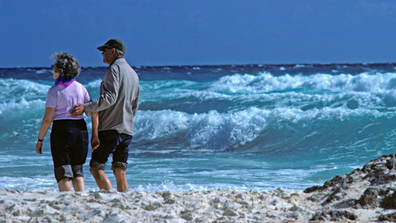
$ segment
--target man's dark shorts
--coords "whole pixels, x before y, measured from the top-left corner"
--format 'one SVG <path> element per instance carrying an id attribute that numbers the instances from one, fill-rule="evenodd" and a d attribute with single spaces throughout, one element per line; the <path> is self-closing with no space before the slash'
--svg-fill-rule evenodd
<path id="1" fill-rule="evenodd" d="M 65 178 L 73 179 L 77 177 L 83 177 L 83 169 L 82 165 L 85 163 L 88 151 L 88 146 L 89 142 L 88 137 L 88 133 L 85 121 L 83 119 L 79 120 L 57 120 L 53 121 L 51 136 L 50 141 L 52 158 L 53 158 L 55 177 L 58 182 Z"/>
<path id="2" fill-rule="evenodd" d="M 100 146 L 95 150 L 92 153 L 90 164 L 91 167 L 102 169 L 104 170 L 106 168 L 106 164 L 111 153 L 113 154 L 112 171 L 116 168 L 120 168 L 126 171 L 128 164 L 127 162 L 129 150 L 128 146 L 131 144 L 132 136 L 123 133 L 119 133 L 115 130 L 105 130 L 98 133 L 99 134 Z"/>

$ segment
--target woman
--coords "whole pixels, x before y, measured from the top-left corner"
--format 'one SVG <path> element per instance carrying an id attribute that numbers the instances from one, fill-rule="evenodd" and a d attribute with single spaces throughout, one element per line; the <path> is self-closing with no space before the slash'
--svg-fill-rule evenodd
<path id="1" fill-rule="evenodd" d="M 56 62 L 52 65 L 53 77 L 55 80 L 55 85 L 50 88 L 47 94 L 46 103 L 46 110 L 42 121 L 35 152 L 42 154 L 43 140 L 52 122 L 53 123 L 50 142 L 56 180 L 57 180 L 59 191 L 71 191 L 71 179 L 74 191 L 84 191 L 85 186 L 84 182 L 82 165 L 85 163 L 88 151 L 88 134 L 86 124 L 82 116 L 74 117 L 68 113 L 73 108 L 75 104 L 89 102 L 91 99 L 85 87 L 75 80 L 81 69 L 78 61 L 72 56 L 67 53 L 57 53 L 52 57 Z M 98 113 L 92 113 L 92 126 L 93 136 L 97 136 L 98 118 Z M 95 149 L 99 145 L 93 145 Z"/>

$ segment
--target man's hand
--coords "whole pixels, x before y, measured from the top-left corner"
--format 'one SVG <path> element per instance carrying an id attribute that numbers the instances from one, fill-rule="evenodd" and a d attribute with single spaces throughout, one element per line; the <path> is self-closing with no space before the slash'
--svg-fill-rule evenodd
<path id="1" fill-rule="evenodd" d="M 43 142 L 41 141 L 37 141 L 36 147 L 36 151 L 38 154 L 42 154 L 42 150 Z"/>
<path id="2" fill-rule="evenodd" d="M 85 111 L 84 106 L 83 104 L 76 104 L 74 108 L 70 110 L 71 117 L 72 116 L 76 117 L 82 115 L 84 112 Z"/>
<path id="3" fill-rule="evenodd" d="M 92 150 L 95 150 L 99 147 L 100 143 L 99 137 L 95 136 L 92 136 L 91 142 Z"/>

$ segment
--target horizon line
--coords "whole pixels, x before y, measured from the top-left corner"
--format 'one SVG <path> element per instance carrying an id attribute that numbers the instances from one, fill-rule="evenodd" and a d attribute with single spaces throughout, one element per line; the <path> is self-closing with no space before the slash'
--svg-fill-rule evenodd
<path id="1" fill-rule="evenodd" d="M 211 65 L 207 64 L 199 65 L 148 65 L 131 65 L 129 66 L 139 68 L 146 67 L 204 67 L 237 66 L 286 66 L 307 65 L 370 65 L 391 64 L 396 64 L 396 62 L 355 62 L 353 63 L 271 63 L 267 64 L 263 63 L 258 63 L 236 64 L 215 64 Z M 32 66 L 16 66 L 14 67 L 0 67 L 0 69 L 16 69 L 14 68 L 21 69 L 46 69 L 51 67 L 49 66 L 50 67 L 36 66 L 38 67 Z M 101 65 L 102 66 L 81 66 L 81 68 L 106 68 L 109 66 L 105 66 Z"/>

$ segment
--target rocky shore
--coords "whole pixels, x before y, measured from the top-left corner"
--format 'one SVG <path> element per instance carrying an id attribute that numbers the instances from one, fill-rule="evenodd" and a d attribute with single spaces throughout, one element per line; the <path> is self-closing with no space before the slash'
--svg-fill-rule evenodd
<path id="1" fill-rule="evenodd" d="M 369 162 L 361 169 L 356 169 L 350 173 L 343 176 L 337 176 L 320 186 L 315 186 L 302 191 L 291 191 L 279 189 L 267 192 L 259 192 L 255 191 L 243 192 L 231 190 L 194 191 L 184 192 L 162 192 L 150 193 L 142 191 L 131 191 L 123 193 L 101 191 L 76 193 L 72 192 L 62 193 L 55 191 L 32 191 L 0 190 L 0 222 L 144 222 L 327 222 L 333 221 L 342 222 L 396 222 L 396 170 L 395 153 L 389 155 L 385 155 Z"/>

